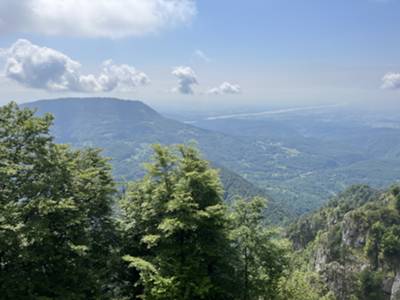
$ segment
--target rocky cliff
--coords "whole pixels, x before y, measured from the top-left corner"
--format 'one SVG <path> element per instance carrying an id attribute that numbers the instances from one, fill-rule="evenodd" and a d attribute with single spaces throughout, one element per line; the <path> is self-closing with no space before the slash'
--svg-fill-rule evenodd
<path id="1" fill-rule="evenodd" d="M 366 186 L 354 186 L 329 202 L 327 206 L 313 214 L 301 219 L 288 230 L 288 235 L 297 251 L 309 265 L 311 269 L 317 272 L 322 280 L 337 299 L 371 299 L 394 300 L 400 300 L 400 190 L 397 186 L 385 191 L 376 191 Z"/>

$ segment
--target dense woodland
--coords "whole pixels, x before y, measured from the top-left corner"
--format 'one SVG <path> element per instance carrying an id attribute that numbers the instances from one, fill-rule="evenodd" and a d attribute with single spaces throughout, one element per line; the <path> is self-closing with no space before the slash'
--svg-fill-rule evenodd
<path id="1" fill-rule="evenodd" d="M 269 201 L 259 197 L 226 199 L 218 173 L 194 146 L 153 146 L 153 157 L 141 179 L 123 184 L 114 180 L 109 162 L 95 149 L 76 150 L 62 144 L 55 143 L 49 131 L 53 120 L 51 115 L 35 116 L 34 112 L 12 103 L 0 108 L 0 299 L 241 299 L 245 300 L 290 299 L 296 300 L 337 299 L 400 299 L 400 189 L 395 186 L 387 191 L 377 191 L 366 186 L 353 187 L 332 200 L 318 211 L 297 221 L 285 228 L 271 227 L 264 213 Z"/>

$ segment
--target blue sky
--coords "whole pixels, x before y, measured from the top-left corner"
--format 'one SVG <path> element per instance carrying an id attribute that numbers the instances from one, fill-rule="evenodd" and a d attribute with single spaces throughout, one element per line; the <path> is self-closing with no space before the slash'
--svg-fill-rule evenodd
<path id="1" fill-rule="evenodd" d="M 111 14 L 110 9 L 99 9 L 104 1 L 66 0 L 68 7 L 56 6 L 62 0 L 23 0 L 17 5 L 11 0 L 0 0 L 0 47 L 3 53 L 0 61 L 6 70 L 0 78 L 0 104 L 12 99 L 20 101 L 67 96 L 113 96 L 138 99 L 157 106 L 193 107 L 261 105 L 295 105 L 344 102 L 377 103 L 400 101 L 400 1 L 394 0 L 273 0 L 228 1 L 224 0 L 112 0 L 116 7 L 123 8 L 121 21 Z M 56 78 L 42 72 L 43 63 L 54 63 L 54 57 L 59 58 L 59 53 L 82 65 L 79 68 Z M 17 44 L 30 50 L 11 67 L 9 60 L 15 58 L 9 49 L 20 39 L 24 39 L 31 44 Z M 58 52 L 47 61 L 30 65 L 29 55 L 42 51 L 46 47 Z M 111 19 L 98 27 L 86 24 L 91 20 L 85 10 L 97 12 L 96 18 Z M 29 10 L 35 3 L 47 9 L 39 16 Z M 114 62 L 105 70 L 102 62 L 110 59 Z M 124 69 L 120 65 L 128 65 L 130 69 Z M 76 83 L 83 78 L 85 84 Z M 101 81 L 107 75 L 106 83 Z"/>

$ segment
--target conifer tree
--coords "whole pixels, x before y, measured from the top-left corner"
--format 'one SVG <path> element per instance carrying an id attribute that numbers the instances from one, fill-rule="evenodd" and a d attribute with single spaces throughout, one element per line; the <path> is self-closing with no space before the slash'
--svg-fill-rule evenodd
<path id="1" fill-rule="evenodd" d="M 225 207 L 222 201 L 222 191 L 217 172 L 209 167 L 208 163 L 201 158 L 197 150 L 193 147 L 179 146 L 173 149 L 155 146 L 154 162 L 147 167 L 149 173 L 141 182 L 131 185 L 122 204 L 126 228 L 126 235 L 132 239 L 132 243 L 140 242 L 141 248 L 137 253 L 128 253 L 124 258 L 132 267 L 140 272 L 140 283 L 143 289 L 142 294 L 143 299 L 233 299 L 232 293 L 233 269 L 230 265 L 231 246 L 228 237 L 228 226 Z"/>

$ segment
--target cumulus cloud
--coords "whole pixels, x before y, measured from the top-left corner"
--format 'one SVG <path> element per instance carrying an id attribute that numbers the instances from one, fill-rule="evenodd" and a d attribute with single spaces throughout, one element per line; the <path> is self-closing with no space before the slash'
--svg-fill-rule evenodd
<path id="1" fill-rule="evenodd" d="M 173 91 L 176 91 L 181 93 L 182 94 L 192 94 L 194 93 L 193 89 L 193 85 L 199 84 L 198 83 L 197 78 L 195 73 L 190 67 L 180 66 L 179 67 L 175 67 L 172 72 L 172 76 L 173 74 L 178 80 L 178 87 L 174 88 Z"/>
<path id="2" fill-rule="evenodd" d="M 149 79 L 145 73 L 138 71 L 133 67 L 125 64 L 119 65 L 114 64 L 112 60 L 108 60 L 103 63 L 103 68 L 101 73 L 97 80 L 104 91 L 110 91 L 118 88 L 121 89 L 128 89 L 139 86 L 145 85 L 149 83 Z"/>
<path id="3" fill-rule="evenodd" d="M 81 73 L 81 64 L 73 60 L 66 55 L 56 50 L 50 48 L 37 46 L 33 44 L 28 40 L 20 39 L 7 49 L 2 49 L 3 57 L 5 57 L 5 64 L 4 73 L 5 77 L 14 80 L 27 87 L 56 91 L 95 92 L 108 92 L 117 89 L 131 89 L 138 86 L 147 84 L 149 81 L 147 75 L 128 65 L 116 65 L 110 60 L 103 63 L 101 71 L 98 75 Z"/>
<path id="4" fill-rule="evenodd" d="M 241 88 L 240 86 L 236 84 L 232 84 L 228 82 L 224 82 L 219 86 L 211 89 L 206 93 L 211 94 L 217 95 L 232 94 L 240 94 L 241 92 Z"/>
<path id="5" fill-rule="evenodd" d="M 384 89 L 400 89 L 400 73 L 386 73 L 382 79 L 382 86 L 380 86 Z"/>
<path id="6" fill-rule="evenodd" d="M 0 0 L 0 32 L 16 32 L 35 33 L 51 35 L 61 35 L 91 37 L 119 38 L 129 36 L 139 36 L 156 32 L 166 27 L 189 22 L 196 14 L 196 5 L 194 0 Z"/>

